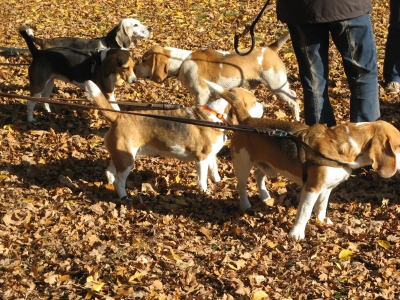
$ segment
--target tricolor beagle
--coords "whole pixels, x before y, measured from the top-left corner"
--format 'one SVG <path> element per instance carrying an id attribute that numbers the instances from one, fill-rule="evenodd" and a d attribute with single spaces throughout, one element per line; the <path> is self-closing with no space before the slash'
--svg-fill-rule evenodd
<path id="1" fill-rule="evenodd" d="M 92 80 L 97 84 L 110 101 L 114 101 L 114 89 L 118 73 L 123 80 L 129 83 L 136 82 L 136 77 L 134 73 L 134 62 L 130 55 L 130 51 L 123 49 L 104 49 L 99 51 L 89 52 L 80 51 L 72 48 L 51 48 L 43 50 L 38 50 L 26 32 L 26 26 L 20 26 L 20 33 L 25 40 L 31 53 L 33 58 L 28 71 L 30 83 L 30 94 L 34 97 L 50 97 L 54 83 L 54 79 L 59 79 L 73 84 L 83 89 L 85 81 Z M 33 112 L 35 101 L 28 101 L 27 121 L 31 122 L 34 121 Z M 50 106 L 45 102 L 45 108 L 50 112 Z M 120 110 L 117 104 L 113 104 L 114 109 Z"/>
<path id="2" fill-rule="evenodd" d="M 265 186 L 265 175 L 272 177 L 278 173 L 299 184 L 303 185 L 295 222 L 290 232 L 290 236 L 297 241 L 305 237 L 305 228 L 313 209 L 318 220 L 333 224 L 329 219 L 325 219 L 329 196 L 332 189 L 349 177 L 353 169 L 370 165 L 384 178 L 393 176 L 400 167 L 400 132 L 392 125 L 384 121 L 379 121 L 364 123 L 348 123 L 329 128 L 324 125 L 319 124 L 308 127 L 302 124 L 278 120 L 252 118 L 243 107 L 240 100 L 242 95 L 235 91 L 230 92 L 215 84 L 209 83 L 218 96 L 227 100 L 232 106 L 240 124 L 281 130 L 291 134 L 294 138 L 271 136 L 266 134 L 235 132 L 231 141 L 231 153 L 237 181 L 237 189 L 240 199 L 240 208 L 245 210 L 251 207 L 246 190 L 248 176 L 252 167 L 256 165 L 255 175 L 261 200 L 266 201 L 270 196 Z"/>
<path id="3" fill-rule="evenodd" d="M 213 182 L 220 181 L 216 160 L 216 155 L 225 144 L 227 137 L 227 130 L 213 128 L 129 114 L 124 114 L 114 111 L 101 111 L 104 116 L 110 124 L 110 128 L 104 138 L 104 143 L 111 156 L 111 162 L 106 172 L 109 183 L 113 184 L 120 198 L 127 196 L 125 188 L 126 180 L 133 166 L 136 155 L 157 155 L 179 159 L 185 161 L 195 161 L 197 172 L 197 181 L 199 188 L 203 191 L 207 191 L 207 173 Z M 223 99 L 218 99 L 204 105 L 190 107 L 167 111 L 163 110 L 140 111 L 145 113 L 198 120 L 205 120 L 213 122 L 222 122 L 217 117 L 219 113 L 226 121 L 235 123 L 235 117 L 230 109 L 230 105 Z M 255 95 L 247 91 L 246 95 L 240 100 L 248 113 L 254 117 L 261 117 L 263 112 L 262 105 L 256 101 Z M 101 108 L 112 108 L 96 85 L 88 80 L 86 87 L 88 97 L 93 99 L 95 105 Z"/>
<path id="4" fill-rule="evenodd" d="M 253 89 L 260 83 L 264 84 L 274 93 L 288 104 L 292 110 L 293 119 L 300 121 L 300 109 L 299 105 L 300 101 L 296 96 L 295 92 L 289 88 L 285 66 L 277 52 L 290 37 L 289 32 L 285 32 L 278 40 L 267 47 L 260 48 L 256 48 L 249 54 L 245 56 L 241 56 L 233 52 L 224 52 L 211 49 L 199 50 L 193 52 L 175 48 L 155 46 L 144 53 L 141 63 L 135 65 L 135 72 L 138 78 L 149 78 L 159 83 L 169 76 L 177 76 L 184 86 L 195 96 L 197 104 L 204 104 L 209 100 L 210 94 L 210 89 L 204 80 L 214 82 L 228 89 L 249 85 Z"/>
<path id="5" fill-rule="evenodd" d="M 121 20 L 106 36 L 97 38 L 87 39 L 83 38 L 61 37 L 45 39 L 35 37 L 31 29 L 27 29 L 27 32 L 33 42 L 40 46 L 41 49 L 45 49 L 55 47 L 68 47 L 83 50 L 91 50 L 109 48 L 129 48 L 131 44 L 136 42 L 139 39 L 145 39 L 149 37 L 151 32 L 151 27 L 143 25 L 137 20 L 133 18 L 127 18 Z"/>

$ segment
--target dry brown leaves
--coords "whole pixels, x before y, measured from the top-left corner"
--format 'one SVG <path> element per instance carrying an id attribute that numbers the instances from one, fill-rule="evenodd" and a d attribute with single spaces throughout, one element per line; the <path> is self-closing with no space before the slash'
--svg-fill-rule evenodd
<path id="1" fill-rule="evenodd" d="M 228 148 L 224 148 L 218 157 L 222 182 L 210 185 L 211 194 L 201 194 L 196 191 L 194 164 L 167 159 L 148 157 L 140 158 L 128 179 L 128 189 L 134 201 L 128 202 L 117 199 L 112 187 L 105 184 L 104 171 L 108 163 L 108 155 L 103 146 L 102 137 L 108 126 L 94 111 L 57 106 L 51 115 L 37 108 L 37 123 L 27 125 L 24 100 L 0 97 L 0 126 L 0 294 L 3 299 L 340 299 L 395 299 L 400 297 L 400 229 L 399 176 L 384 180 L 368 168 L 355 171 L 353 176 L 335 190 L 331 196 L 328 215 L 335 224 L 329 227 L 311 219 L 306 231 L 306 239 L 296 244 L 286 235 L 294 220 L 298 199 L 299 187 L 278 176 L 267 181 L 274 200 L 260 205 L 253 178 L 249 180 L 248 188 L 254 208 L 245 213 L 239 212 L 235 181 Z M 146 49 L 155 44 L 191 49 L 207 47 L 217 38 L 222 37 L 211 47 L 226 50 L 232 49 L 232 34 L 238 21 L 241 25 L 250 22 L 263 5 L 263 1 L 93 1 L 32 1 L 28 3 L 11 0 L 2 4 L 0 46 L 26 48 L 16 29 L 22 24 L 28 24 L 41 37 L 69 36 L 91 37 L 103 35 L 122 18 L 133 16 L 153 28 L 153 37 L 147 41 L 140 41 L 132 53 L 137 60 Z M 143 102 L 160 102 L 190 104 L 193 99 L 173 77 L 161 84 L 143 80 L 130 86 L 123 84 L 116 89 L 117 98 Z M 348 90 L 337 52 L 331 47 L 331 94 L 339 122 L 348 120 Z M 0 88 L 2 92 L 28 95 L 27 66 L 1 65 L 0 70 Z M 375 1 L 373 17 L 381 73 L 388 14 L 388 1 Z M 266 13 L 256 28 L 258 45 L 271 43 L 286 27 L 276 21 L 275 10 Z M 289 119 L 288 108 L 263 86 L 254 91 L 266 109 L 266 117 Z M 382 117 L 399 128 L 399 97 L 389 97 L 381 91 Z M 280 53 L 286 63 L 292 85 L 301 99 L 296 61 L 288 42 Z M 58 82 L 54 97 L 83 98 L 84 94 L 74 87 Z M 29 63 L 30 55 L 1 53 L 0 63 Z"/>

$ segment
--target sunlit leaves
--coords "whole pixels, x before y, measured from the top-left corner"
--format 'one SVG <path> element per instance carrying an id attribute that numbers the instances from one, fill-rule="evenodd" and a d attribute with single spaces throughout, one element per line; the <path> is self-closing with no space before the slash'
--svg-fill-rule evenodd
<path id="1" fill-rule="evenodd" d="M 248 180 L 247 188 L 252 208 L 244 213 L 239 210 L 235 176 L 229 152 L 229 141 L 218 156 L 218 166 L 222 181 L 215 184 L 209 181 L 210 189 L 207 194 L 197 191 L 195 166 L 191 163 L 184 163 L 159 157 L 139 157 L 128 178 L 127 191 L 130 199 L 118 199 L 114 187 L 103 174 L 109 163 L 109 156 L 104 147 L 103 137 L 108 125 L 97 110 L 72 110 L 58 105 L 52 114 L 46 114 L 39 104 L 35 113 L 39 121 L 34 124 L 26 124 L 26 100 L 15 100 L 1 97 L 0 128 L 0 283 L 4 299 L 53 299 L 244 299 L 396 299 L 398 292 L 400 232 L 398 195 L 400 190 L 397 177 L 383 179 L 367 168 L 354 171 L 350 179 L 333 190 L 327 213 L 335 225 L 327 226 L 313 214 L 306 228 L 306 240 L 295 243 L 287 236 L 296 216 L 301 187 L 280 175 L 267 178 L 266 183 L 272 197 L 264 203 L 260 201 L 253 173 Z M 152 37 L 137 44 L 131 51 L 136 61 L 140 61 L 143 51 L 154 45 L 165 45 L 192 50 L 206 47 L 216 38 L 213 49 L 232 50 L 234 29 L 250 23 L 265 1 L 105 1 L 21 1 L 2 2 L 2 25 L 1 46 L 27 46 L 15 30 L 22 22 L 32 26 L 36 35 L 42 37 L 65 36 L 98 36 L 105 33 L 122 18 L 131 16 L 152 27 Z M 117 99 L 149 103 L 169 103 L 191 105 L 194 97 L 172 76 L 160 84 L 145 79 L 133 84 L 119 84 L 115 90 Z M 340 57 L 333 45 L 330 49 L 329 93 L 338 123 L 349 121 L 349 92 Z M 0 66 L 1 91 L 29 95 L 26 66 Z M 253 91 L 265 108 L 265 117 L 290 121 L 291 110 L 265 87 L 259 86 Z M 276 20 L 275 9 L 265 13 L 256 27 L 256 45 L 268 44 L 288 28 Z M 374 1 L 373 21 L 379 53 L 380 74 L 387 29 L 388 2 Z M 279 54 L 288 69 L 289 82 L 299 98 L 303 97 L 294 53 L 289 40 Z M 399 128 L 399 98 L 385 94 L 382 89 L 380 93 L 382 116 Z M 54 97 L 85 98 L 84 92 L 61 82 L 56 82 Z M 9 55 L 1 53 L 0 63 L 28 63 L 31 56 L 18 54 Z"/>

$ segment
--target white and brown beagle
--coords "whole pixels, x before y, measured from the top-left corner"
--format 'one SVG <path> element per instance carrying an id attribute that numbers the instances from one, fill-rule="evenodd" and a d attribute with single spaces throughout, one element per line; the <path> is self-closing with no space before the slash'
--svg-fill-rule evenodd
<path id="1" fill-rule="evenodd" d="M 201 191 L 207 191 L 207 174 L 215 183 L 220 180 L 217 167 L 216 155 L 225 144 L 227 137 L 227 130 L 188 124 L 142 116 L 102 110 L 104 116 L 110 124 L 110 128 L 104 138 L 104 143 L 111 156 L 111 161 L 106 173 L 109 183 L 113 184 L 120 198 L 127 196 L 125 188 L 126 180 L 133 166 L 136 155 L 157 155 L 174 158 L 185 161 L 195 161 L 197 172 L 197 183 Z M 162 110 L 140 111 L 143 113 L 216 122 L 221 122 L 222 119 L 232 123 L 236 122 L 229 105 L 224 99 L 218 99 L 207 104 L 173 110 Z M 87 96 L 93 100 L 95 105 L 101 108 L 112 109 L 109 103 L 94 83 L 88 80 L 86 86 Z M 248 113 L 254 117 L 261 117 L 263 112 L 262 105 L 256 101 L 255 95 L 247 91 L 247 95 L 240 100 Z M 224 118 L 219 118 L 221 114 Z"/>
<path id="2" fill-rule="evenodd" d="M 255 88 L 259 83 L 263 83 L 274 93 L 288 104 L 292 110 L 293 119 L 300 121 L 300 109 L 299 105 L 300 101 L 296 96 L 295 92 L 289 88 L 285 66 L 277 52 L 290 37 L 289 32 L 285 32 L 278 40 L 267 47 L 260 48 L 256 48 L 249 54 L 245 56 L 241 56 L 233 52 L 226 52 L 210 49 L 191 51 L 167 47 L 155 46 L 144 53 L 141 63 L 135 65 L 135 72 L 138 78 L 149 78 L 159 83 L 169 76 L 177 76 L 184 86 L 195 96 L 197 104 L 204 104 L 209 100 L 210 94 L 210 89 L 204 80 L 214 82 L 228 89 L 249 85 L 251 88 Z"/>
<path id="3" fill-rule="evenodd" d="M 109 48 L 129 48 L 131 44 L 136 42 L 139 39 L 147 39 L 150 35 L 151 31 L 151 27 L 141 24 L 141 22 L 133 18 L 127 18 L 121 20 L 106 36 L 91 39 L 67 37 L 59 37 L 46 39 L 35 37 L 31 29 L 27 29 L 28 34 L 35 44 L 39 45 L 41 49 L 45 49 L 55 47 L 69 47 L 82 50 L 91 50 Z"/>
<path id="4" fill-rule="evenodd" d="M 364 123 L 348 123 L 329 128 L 324 125 L 319 124 L 308 127 L 302 124 L 278 120 L 252 118 L 243 107 L 240 100 L 242 96 L 236 91 L 230 92 L 217 85 L 210 83 L 214 91 L 229 102 L 232 106 L 238 118 L 239 124 L 280 130 L 292 134 L 294 138 L 271 136 L 267 134 L 235 132 L 231 141 L 231 153 L 237 181 L 237 189 L 240 199 L 240 208 L 245 210 L 251 207 L 246 190 L 248 177 L 252 167 L 256 165 L 255 175 L 261 200 L 266 201 L 270 196 L 265 186 L 265 177 L 280 174 L 297 183 L 303 185 L 295 222 L 290 232 L 290 236 L 296 240 L 305 238 L 305 228 L 313 209 L 318 220 L 333 224 L 329 219 L 325 219 L 329 196 L 332 189 L 349 177 L 353 169 L 370 165 L 384 178 L 393 176 L 400 167 L 400 132 L 392 125 L 384 121 L 379 121 Z"/>
<path id="5" fill-rule="evenodd" d="M 134 62 L 128 50 L 122 49 L 104 49 L 99 51 L 87 52 L 71 48 L 65 48 L 61 47 L 38 50 L 26 32 L 26 26 L 20 26 L 20 33 L 25 40 L 31 53 L 33 58 L 28 71 L 30 86 L 30 94 L 34 97 L 50 97 L 54 84 L 54 79 L 62 80 L 73 84 L 81 88 L 85 87 L 84 83 L 88 80 L 93 80 L 110 101 L 115 101 L 114 92 L 114 88 L 117 81 L 117 75 L 119 74 L 123 80 L 129 83 L 136 82 L 137 79 L 134 72 Z M 30 122 L 35 121 L 33 115 L 33 111 L 36 101 L 28 101 L 27 120 Z M 44 103 L 46 110 L 50 113 L 50 108 L 48 103 Z M 113 104 L 113 108 L 120 110 L 117 104 Z"/>

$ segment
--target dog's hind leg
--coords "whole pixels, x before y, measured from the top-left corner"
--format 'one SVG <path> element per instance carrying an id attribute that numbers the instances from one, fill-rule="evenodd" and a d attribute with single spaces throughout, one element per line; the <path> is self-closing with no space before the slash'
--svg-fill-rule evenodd
<path id="1" fill-rule="evenodd" d="M 254 172 L 254 177 L 255 175 L 257 185 L 259 190 L 259 196 L 262 201 L 265 201 L 271 198 L 269 193 L 266 187 L 265 183 L 266 173 L 264 169 L 262 171 L 261 168 L 257 166 L 257 167 Z"/>
<path id="2" fill-rule="evenodd" d="M 326 212 L 328 204 L 328 200 L 332 189 L 328 188 L 322 190 L 315 204 L 314 209 L 313 209 L 315 213 L 317 218 L 320 222 L 324 222 L 326 218 L 326 224 L 330 225 L 334 223 L 328 218 L 327 219 L 326 216 Z"/>
<path id="3" fill-rule="evenodd" d="M 54 81 L 55 80 L 51 79 L 46 83 L 46 85 L 41 95 L 43 97 L 49 98 L 52 92 L 54 85 Z M 49 104 L 50 103 L 44 103 L 44 106 L 47 112 L 51 112 L 51 110 Z"/>
<path id="4" fill-rule="evenodd" d="M 232 152 L 232 159 L 237 180 L 237 191 L 239 195 L 240 201 L 240 207 L 243 211 L 251 207 L 251 205 L 248 199 L 247 190 L 247 183 L 250 171 L 253 165 L 247 152 L 242 148 L 239 153 Z"/>
<path id="5" fill-rule="evenodd" d="M 117 171 L 114 164 L 112 160 L 111 161 L 108 167 L 105 172 L 105 174 L 107 178 L 109 184 L 113 184 L 115 180 L 117 172 Z"/>
<path id="6" fill-rule="evenodd" d="M 36 102 L 37 101 L 33 101 L 29 100 L 27 102 L 27 121 L 30 122 L 35 122 L 36 120 L 33 116 L 33 112 Z M 40 97 L 40 94 L 33 94 L 35 95 L 30 95 L 33 97 Z"/>

